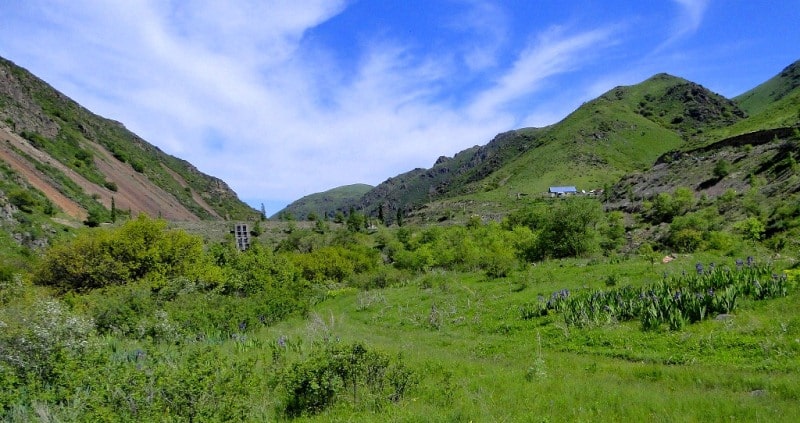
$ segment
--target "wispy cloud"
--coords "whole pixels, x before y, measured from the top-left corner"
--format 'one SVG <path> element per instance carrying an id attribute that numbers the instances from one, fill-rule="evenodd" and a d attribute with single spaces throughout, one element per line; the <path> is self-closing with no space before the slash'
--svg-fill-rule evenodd
<path id="1" fill-rule="evenodd" d="M 546 103 L 522 111 L 510 109 L 510 104 L 538 92 L 548 79 L 583 68 L 616 41 L 611 26 L 574 31 L 555 26 L 530 36 L 531 41 L 516 50 L 506 42 L 503 26 L 506 12 L 492 3 L 471 1 L 460 31 L 489 32 L 489 37 L 466 37 L 459 43 L 421 52 L 397 39 L 379 37 L 360 46 L 355 64 L 347 68 L 324 43 L 308 47 L 304 35 L 346 10 L 347 4 L 339 0 L 317 0 L 300 3 L 281 1 L 242 1 L 221 3 L 210 0 L 171 2 L 148 0 L 125 2 L 125 7 L 98 0 L 78 0 L 51 2 L 41 0 L 28 3 L 45 23 L 32 30 L 27 44 L 17 46 L 38 69 L 50 69 L 46 77 L 92 110 L 121 121 L 144 138 L 197 165 L 202 170 L 225 179 L 245 200 L 285 203 L 307 194 L 354 182 L 376 183 L 417 166 L 430 166 L 434 159 L 489 140 L 497 133 L 526 122 L 544 123 L 559 118 Z M 449 89 L 466 74 L 487 77 L 492 82 L 468 89 L 455 103 Z M 500 52 L 516 58 L 509 63 L 500 62 Z M 462 58 L 454 61 L 453 51 Z"/>
<path id="2" fill-rule="evenodd" d="M 701 25 L 710 0 L 672 0 L 679 8 L 677 17 L 673 21 L 670 33 L 668 35 L 667 39 L 656 48 L 655 52 L 659 53 L 676 42 L 694 33 L 699 29 Z"/>
<path id="3" fill-rule="evenodd" d="M 567 35 L 563 28 L 554 27 L 539 36 L 535 41 L 522 50 L 509 70 L 498 78 L 492 87 L 479 95 L 469 110 L 472 116 L 482 116 L 496 112 L 509 102 L 528 95 L 538 90 L 546 79 L 555 75 L 573 70 L 590 61 L 594 55 L 613 42 L 611 29 L 596 29 Z"/>
<path id="4" fill-rule="evenodd" d="M 462 33 L 466 34 L 468 41 L 463 43 L 459 50 L 461 58 L 470 71 L 484 70 L 498 65 L 498 55 L 507 41 L 509 25 L 507 11 L 501 8 L 497 3 L 483 0 L 468 0 L 463 2 L 466 8 L 449 22 L 449 26 Z"/>

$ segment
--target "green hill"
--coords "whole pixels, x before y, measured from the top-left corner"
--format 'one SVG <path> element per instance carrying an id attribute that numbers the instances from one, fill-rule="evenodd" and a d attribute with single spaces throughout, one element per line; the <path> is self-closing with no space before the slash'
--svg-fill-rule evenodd
<path id="1" fill-rule="evenodd" d="M 525 128 L 501 134 L 484 146 L 477 146 L 456 154 L 453 158 L 441 157 L 431 169 L 417 169 L 387 180 L 361 198 L 355 208 L 374 214 L 380 205 L 391 210 L 401 208 L 407 213 L 412 212 L 424 220 L 441 220 L 455 207 L 461 209 L 465 216 L 476 213 L 485 215 L 492 210 L 501 213 L 515 208 L 514 202 L 521 198 L 541 195 L 554 185 L 570 185 L 586 191 L 600 189 L 614 183 L 627 173 L 647 168 L 663 153 L 688 146 L 708 144 L 711 132 L 741 122 L 747 115 L 734 102 L 710 91 L 700 85 L 666 74 L 658 74 L 639 84 L 616 88 L 583 105 L 560 122 L 544 128 Z"/>
<path id="2" fill-rule="evenodd" d="M 395 207 L 406 213 L 403 225 L 384 226 L 353 213 L 344 224 L 272 221 L 253 224 L 249 248 L 239 251 L 224 221 L 167 222 L 142 216 L 117 225 L 65 232 L 53 222 L 70 216 L 47 202 L 62 191 L 21 188 L 50 185 L 40 158 L 64 153 L 53 146 L 41 152 L 31 142 L 11 132 L 0 144 L 0 223 L 25 222 L 25 230 L 0 232 L 0 421 L 511 421 L 731 421 L 800 421 L 800 193 L 800 127 L 758 127 L 759 117 L 777 114 L 775 106 L 794 95 L 794 89 L 749 115 L 732 102 L 688 81 L 662 74 L 634 86 L 616 88 L 584 105 L 556 125 L 505 132 L 486 144 L 437 161 L 431 169 L 415 169 L 372 188 L 361 185 L 338 188 L 295 205 L 300 212 L 327 204 Z M 94 168 L 84 164 L 60 165 L 62 187 L 82 191 Z M 549 184 L 609 187 L 601 196 L 540 197 Z M 37 241 L 39 233 L 65 238 L 34 253 L 20 244 Z M 47 119 L 21 122 L 47 135 Z M 41 173 L 22 174 L 30 160 L 38 161 Z M 104 150 L 84 140 L 78 146 L 101 156 Z"/>
<path id="3" fill-rule="evenodd" d="M 9 218 L 6 222 L 11 232 L 32 233 L 16 226 L 28 227 L 32 221 L 42 221 L 48 225 L 79 224 L 84 221 L 92 225 L 113 221 L 117 215 L 142 213 L 177 221 L 248 219 L 257 217 L 257 212 L 240 200 L 224 181 L 201 172 L 190 163 L 165 153 L 125 128 L 123 124 L 95 115 L 26 70 L 0 57 L 0 161 L 3 171 L 0 182 L 3 204 L 10 204 Z M 18 191 L 28 192 L 27 198 L 9 196 Z"/>
<path id="4" fill-rule="evenodd" d="M 346 210 L 348 206 L 371 190 L 373 186 L 365 184 L 355 184 L 335 188 L 324 192 L 309 195 L 293 202 L 283 209 L 274 214 L 272 218 L 291 216 L 298 219 L 305 220 L 312 214 L 320 218 L 329 217 L 333 217 L 337 211 Z"/>
<path id="5" fill-rule="evenodd" d="M 800 60 L 785 68 L 777 76 L 733 99 L 750 115 L 748 119 L 731 126 L 720 133 L 726 136 L 731 136 L 758 130 L 783 127 L 800 126 Z"/>

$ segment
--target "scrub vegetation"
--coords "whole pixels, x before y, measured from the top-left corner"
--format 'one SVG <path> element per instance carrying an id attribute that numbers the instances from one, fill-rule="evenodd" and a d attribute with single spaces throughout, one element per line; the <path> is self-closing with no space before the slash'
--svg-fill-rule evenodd
<path id="1" fill-rule="evenodd" d="M 237 251 L 231 238 L 210 241 L 142 215 L 112 227 L 86 228 L 31 257 L 27 272 L 4 266 L 0 283 L 0 412 L 5 420 L 246 421 L 298 420 L 307 421 L 546 421 L 656 419 L 723 420 L 733 415 L 750 420 L 795 421 L 800 390 L 800 315 L 794 306 L 798 299 L 796 249 L 769 250 L 769 238 L 755 237 L 747 231 L 724 231 L 726 243 L 698 242 L 690 252 L 676 253 L 669 238 L 632 250 L 620 212 L 604 212 L 597 198 L 569 198 L 535 201 L 499 222 L 471 218 L 465 225 L 384 226 L 355 212 L 341 224 L 322 220 L 306 226 L 286 221 L 279 232 L 264 231 L 247 251 Z M 643 225 L 692 213 L 679 192 L 632 217 Z"/>
<path id="2" fill-rule="evenodd" d="M 0 164 L 0 421 L 387 421 L 442 422 L 497 421 L 800 421 L 800 263 L 800 171 L 798 167 L 798 61 L 767 83 L 731 101 L 688 81 L 661 73 L 636 86 L 615 88 L 551 127 L 514 130 L 449 158 L 440 157 L 432 169 L 417 169 L 373 187 L 352 186 L 309 197 L 270 220 L 240 202 L 221 181 L 202 175 L 185 162 L 164 155 L 114 122 L 98 120 L 22 70 L 0 61 L 17 78 L 13 96 L 1 98 L 3 123 L 16 134 L 6 140 L 64 165 L 56 168 L 35 160 L 44 185 L 27 180 L 24 151 L 7 146 L 0 150 L 18 166 Z M 192 212 L 190 222 L 171 222 L 116 208 L 115 198 L 89 194 L 66 175 L 75 173 L 107 194 L 125 191 L 125 185 L 100 170 L 113 161 L 136 179 L 145 176 Z M 56 205 L 49 186 L 80 205 L 88 214 L 84 226 Z M 237 250 L 230 217 L 250 224 L 250 248 Z M 542 195 L 551 185 L 587 187 L 570 196 Z M 40 120 L 32 120 L 18 98 L 34 98 Z"/>

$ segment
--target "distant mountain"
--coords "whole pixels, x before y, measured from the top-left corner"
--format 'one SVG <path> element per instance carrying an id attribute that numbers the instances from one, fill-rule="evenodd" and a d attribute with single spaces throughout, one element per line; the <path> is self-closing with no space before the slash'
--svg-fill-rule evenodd
<path id="1" fill-rule="evenodd" d="M 283 209 L 277 212 L 272 217 L 279 217 L 290 216 L 297 219 L 304 220 L 308 218 L 312 214 L 320 218 L 329 217 L 334 217 L 336 211 L 344 210 L 355 201 L 371 190 L 373 186 L 365 184 L 353 184 L 332 189 L 324 192 L 312 194 L 295 201 Z"/>
<path id="2" fill-rule="evenodd" d="M 110 220 L 113 213 L 142 213 L 178 221 L 240 219 L 255 218 L 259 214 L 240 200 L 224 181 L 205 174 L 189 163 L 165 153 L 128 130 L 120 123 L 95 115 L 27 71 L 0 57 L 0 162 L 2 173 L 0 201 L 4 200 L 8 208 L 7 219 L 12 220 L 20 203 L 30 203 L 23 207 L 33 213 L 38 211 L 62 220 L 84 221 L 88 218 L 96 223 Z M 28 198 L 23 201 L 8 196 L 19 191 L 29 192 Z"/>
<path id="3" fill-rule="evenodd" d="M 636 85 L 617 87 L 584 104 L 560 122 L 544 128 L 525 128 L 501 133 L 484 146 L 475 146 L 450 157 L 441 157 L 428 169 L 415 169 L 388 179 L 356 200 L 344 204 L 337 210 L 345 212 L 351 207 L 374 216 L 381 207 L 390 224 L 398 208 L 406 215 L 415 215 L 422 221 L 448 219 L 457 208 L 463 216 L 491 211 L 501 213 L 514 209 L 518 200 L 545 193 L 550 185 L 575 185 L 580 190 L 610 188 L 626 175 L 639 175 L 661 158 L 691 154 L 710 148 L 714 150 L 748 140 L 772 152 L 763 137 L 779 135 L 778 140 L 789 141 L 795 127 L 800 126 L 800 60 L 786 68 L 768 81 L 734 99 L 728 99 L 696 83 L 666 74 L 658 74 Z M 711 182 L 693 181 L 695 187 Z M 712 171 L 704 166 L 703 173 Z"/>
<path id="4" fill-rule="evenodd" d="M 666 74 L 659 74 L 637 85 L 615 88 L 596 99 L 586 103 L 557 124 L 542 128 L 525 128 L 500 134 L 484 146 L 476 146 L 458 153 L 452 158 L 440 157 L 430 169 L 416 169 L 389 179 L 368 192 L 356 202 L 347 205 L 374 215 L 381 206 L 390 221 L 398 207 L 407 213 L 426 208 L 437 211 L 436 202 L 459 202 L 477 205 L 495 204 L 501 209 L 510 209 L 516 199 L 543 194 L 552 185 L 572 185 L 584 190 L 599 189 L 614 183 L 627 173 L 648 167 L 663 153 L 689 145 L 703 145 L 708 142 L 706 132 L 734 124 L 746 117 L 746 113 L 734 102 L 710 91 L 700 85 Z"/>

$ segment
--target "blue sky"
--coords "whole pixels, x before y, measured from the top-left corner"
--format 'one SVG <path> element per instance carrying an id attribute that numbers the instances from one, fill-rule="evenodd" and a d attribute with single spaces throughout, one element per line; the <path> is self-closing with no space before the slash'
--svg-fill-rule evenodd
<path id="1" fill-rule="evenodd" d="M 119 121 L 151 143 L 228 182 L 241 198 L 257 208 L 264 202 L 269 215 L 301 196 L 352 183 L 376 184 L 414 167 L 430 167 L 437 158 L 488 141 L 497 133 L 516 128 L 554 124 L 577 107 L 617 85 L 632 85 L 662 71 L 686 78 L 731 98 L 770 78 L 800 57 L 800 5 L 795 1 L 717 0 L 573 1 L 381 0 L 125 0 L 5 0 L 0 7 L 0 55 L 26 68 L 95 113 Z"/>

